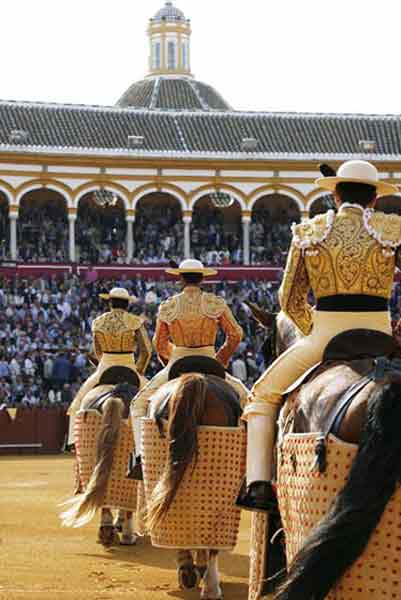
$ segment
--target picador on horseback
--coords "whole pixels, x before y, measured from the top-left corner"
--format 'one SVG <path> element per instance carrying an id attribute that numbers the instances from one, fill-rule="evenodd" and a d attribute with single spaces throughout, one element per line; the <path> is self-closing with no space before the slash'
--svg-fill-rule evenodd
<path id="1" fill-rule="evenodd" d="M 147 415 L 149 400 L 161 386 L 168 381 L 171 367 L 179 359 L 192 356 L 202 356 L 217 360 L 225 369 L 243 336 L 243 332 L 224 299 L 213 294 L 203 291 L 200 287 L 205 277 L 216 275 L 216 270 L 204 267 L 200 260 L 186 259 L 176 268 L 167 269 L 166 273 L 179 277 L 183 288 L 181 293 L 173 296 L 161 304 L 159 309 L 153 343 L 160 360 L 164 367 L 138 394 L 133 404 L 132 417 L 138 463 L 141 433 L 140 426 L 140 418 Z M 244 404 L 248 391 L 241 381 L 226 373 L 226 381 L 235 389 Z M 224 344 L 216 354 L 215 343 L 219 328 L 223 331 L 226 337 Z"/>
<path id="2" fill-rule="evenodd" d="M 388 303 L 391 293 L 396 263 L 400 260 L 398 250 L 401 244 L 401 217 L 373 211 L 377 195 L 392 194 L 398 191 L 396 186 L 380 181 L 375 167 L 364 161 L 349 161 L 341 166 L 336 177 L 323 177 L 316 182 L 321 188 L 334 192 L 338 213 L 332 210 L 293 227 L 293 238 L 279 295 L 282 310 L 295 323 L 302 337 L 270 366 L 254 385 L 244 413 L 248 427 L 248 448 L 247 481 L 249 489 L 249 507 L 266 508 L 271 492 L 269 485 L 272 475 L 273 451 L 276 435 L 276 423 L 283 395 L 300 376 L 322 360 L 324 349 L 332 337 L 346 330 L 368 328 L 392 335 Z M 314 294 L 316 305 L 314 310 L 307 300 L 310 290 Z"/>
<path id="3" fill-rule="evenodd" d="M 95 371 L 80 388 L 68 410 L 70 417 L 69 443 L 74 444 L 74 434 L 73 430 L 74 418 L 80 408 L 83 399 L 90 390 L 97 385 L 103 373 L 111 367 L 119 366 L 126 367 L 134 371 L 139 377 L 141 387 L 145 385 L 147 381 L 143 376 L 151 357 L 151 344 L 145 327 L 143 318 L 128 312 L 129 304 L 137 300 L 123 288 L 114 288 L 108 293 L 103 293 L 99 296 L 110 303 L 110 310 L 97 317 L 92 323 L 93 343 L 97 367 Z M 135 360 L 135 351 L 138 355 Z"/>
<path id="4" fill-rule="evenodd" d="M 401 217 L 374 211 L 376 196 L 397 193 L 396 186 L 379 181 L 376 168 L 364 161 L 348 161 L 337 172 L 316 181 L 319 186 L 334 193 L 338 212 L 330 211 L 294 226 L 292 244 L 280 292 L 282 312 L 276 320 L 276 348 L 278 357 L 253 387 L 245 413 L 248 424 L 247 491 L 239 499 L 244 507 L 260 511 L 274 510 L 273 475 L 273 457 L 275 453 L 278 504 L 283 526 L 287 567 L 283 569 L 284 581 L 275 597 L 279 600 L 338 600 L 399 597 L 399 533 L 401 506 L 401 420 L 401 351 L 392 336 L 388 305 L 396 266 L 400 265 Z M 253 515 L 252 544 L 249 600 L 258 600 L 271 591 L 275 581 L 269 563 L 272 552 L 270 522 L 264 511 Z M 283 403 L 283 394 L 286 400 L 280 414 L 278 443 L 274 454 L 277 415 Z M 313 309 L 308 301 L 309 291 L 314 293 L 316 305 Z M 269 328 L 269 316 L 263 320 Z"/>
<path id="5" fill-rule="evenodd" d="M 248 391 L 242 383 L 227 373 L 226 368 L 242 337 L 243 333 L 224 299 L 202 290 L 200 286 L 204 278 L 216 274 L 213 269 L 205 268 L 199 260 L 187 259 L 177 267 L 168 269 L 167 273 L 180 277 L 183 290 L 160 305 L 153 344 L 164 367 L 134 399 L 131 411 L 137 457 L 129 476 L 138 479 L 143 475 L 146 503 L 146 525 L 154 545 L 176 550 L 178 580 L 182 588 L 194 588 L 202 580 L 201 598 L 219 600 L 222 596 L 218 566 L 219 550 L 233 550 L 237 540 L 240 518 L 240 512 L 234 502 L 245 468 L 246 436 L 239 422 Z M 215 342 L 220 328 L 225 335 L 225 342 L 216 353 Z M 144 456 L 137 455 L 140 448 Z"/>

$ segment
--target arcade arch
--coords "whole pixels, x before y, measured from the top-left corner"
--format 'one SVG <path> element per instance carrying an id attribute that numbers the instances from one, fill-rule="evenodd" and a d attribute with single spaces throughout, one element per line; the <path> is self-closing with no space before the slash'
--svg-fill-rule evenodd
<path id="1" fill-rule="evenodd" d="M 284 266 L 291 240 L 291 225 L 295 222 L 300 222 L 301 218 L 301 211 L 297 202 L 292 198 L 282 193 L 274 193 L 260 197 L 254 204 L 252 208 L 252 214 L 250 230 L 251 250 L 251 264 L 263 264 L 267 263 L 279 266 Z"/>
<path id="2" fill-rule="evenodd" d="M 198 199 L 193 206 L 191 229 L 191 243 L 192 255 L 206 264 L 218 264 L 241 263 L 243 255 L 242 240 L 242 208 L 237 198 L 232 197 L 232 205 L 222 208 L 216 206 L 210 195 L 206 194 Z"/>
<path id="3" fill-rule="evenodd" d="M 9 213 L 9 205 L 7 196 L 0 190 L 0 259 L 2 260 L 10 257 L 10 236 Z"/>
<path id="4" fill-rule="evenodd" d="M 390 213 L 401 215 L 401 196 L 395 195 L 391 195 L 387 196 L 383 196 L 378 199 L 376 205 L 376 209 L 385 212 L 383 213 L 392 214 Z"/>
<path id="5" fill-rule="evenodd" d="M 60 192 L 47 188 L 41 188 L 28 191 L 20 198 L 17 226 L 18 257 L 25 262 L 40 262 L 47 261 L 57 263 L 68 261 L 68 210 L 66 198 Z"/>
<path id="6" fill-rule="evenodd" d="M 167 192 L 151 192 L 141 197 L 136 204 L 134 235 L 135 245 L 134 258 L 136 262 L 147 263 L 158 263 L 165 262 L 170 259 L 180 260 L 184 254 L 184 232 L 183 217 L 181 204 L 178 198 Z"/>
<path id="7" fill-rule="evenodd" d="M 79 200 L 78 205 L 76 227 L 76 249 L 78 262 L 91 264 L 100 263 L 106 264 L 115 263 L 123 264 L 126 260 L 126 232 L 125 203 L 121 196 L 115 194 L 110 204 L 100 205 L 96 201 L 96 190 L 85 193 Z"/>
<path id="8" fill-rule="evenodd" d="M 309 217 L 311 218 L 319 214 L 324 214 L 330 209 L 336 210 L 336 207 L 333 194 L 323 194 L 316 197 L 311 203 L 309 207 Z"/>

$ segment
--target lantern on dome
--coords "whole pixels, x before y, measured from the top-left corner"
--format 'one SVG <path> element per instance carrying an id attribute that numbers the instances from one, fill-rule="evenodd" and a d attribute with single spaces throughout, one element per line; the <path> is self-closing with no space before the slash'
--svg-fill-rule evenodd
<path id="1" fill-rule="evenodd" d="M 102 187 L 99 189 L 95 190 L 93 194 L 93 198 L 95 202 L 98 206 L 102 208 L 106 208 L 110 206 L 117 206 L 118 198 L 116 194 Z"/>
<path id="2" fill-rule="evenodd" d="M 217 191 L 210 194 L 210 198 L 212 202 L 216 208 L 227 208 L 231 206 L 234 202 L 235 201 L 233 197 L 229 194 L 225 192 Z"/>

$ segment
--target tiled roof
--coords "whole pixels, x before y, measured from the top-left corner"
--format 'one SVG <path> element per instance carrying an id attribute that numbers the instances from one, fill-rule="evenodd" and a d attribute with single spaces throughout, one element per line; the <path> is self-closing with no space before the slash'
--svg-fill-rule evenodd
<path id="1" fill-rule="evenodd" d="M 166 78 L 161 78 L 159 84 L 157 97 L 155 101 L 155 108 L 168 109 L 187 109 L 191 110 L 202 109 L 202 103 L 194 90 L 188 81 L 184 79 L 174 79 L 170 80 Z"/>
<path id="2" fill-rule="evenodd" d="M 197 81 L 193 81 L 192 84 L 197 90 L 201 97 L 203 101 L 210 109 L 221 110 L 229 110 L 230 108 L 226 101 L 222 98 L 220 94 L 211 86 L 207 84 Z"/>
<path id="3" fill-rule="evenodd" d="M 153 93 L 156 81 L 155 79 L 149 79 L 136 82 L 130 86 L 118 101 L 118 105 L 122 107 L 133 106 L 140 108 L 149 108 L 151 105 Z"/>
<path id="4" fill-rule="evenodd" d="M 197 110 L 201 111 L 218 110 L 230 110 L 230 107 L 216 90 L 211 86 L 184 76 L 159 76 L 136 82 L 132 84 L 119 100 L 117 106 L 123 107 L 156 109 L 167 110 L 188 110 L 193 111 Z"/>
<path id="5" fill-rule="evenodd" d="M 165 155 L 187 158 L 206 157 L 266 159 L 292 158 L 297 159 L 342 158 L 352 156 L 361 156 L 360 140 L 373 140 L 377 146 L 373 154 L 361 154 L 367 158 L 378 160 L 401 160 L 401 115 L 348 115 L 293 113 L 252 113 L 228 111 L 175 111 L 49 104 L 2 101 L 0 105 L 0 151 L 25 151 L 125 154 L 130 156 Z M 257 144 L 255 151 L 242 151 L 241 146 L 243 138 L 256 138 Z M 130 149 L 127 136 L 143 136 L 143 144 Z M 22 132 L 21 136 L 15 135 L 16 130 Z"/>
<path id="6" fill-rule="evenodd" d="M 184 150 L 173 114 L 145 111 L 129 111 L 122 109 L 59 105 L 12 103 L 0 103 L 0 144 L 9 144 L 11 130 L 27 131 L 28 135 L 18 146 L 53 147 L 63 148 L 74 147 L 86 149 L 113 149 L 128 148 L 128 135 L 143 136 L 144 140 L 142 150 Z"/>

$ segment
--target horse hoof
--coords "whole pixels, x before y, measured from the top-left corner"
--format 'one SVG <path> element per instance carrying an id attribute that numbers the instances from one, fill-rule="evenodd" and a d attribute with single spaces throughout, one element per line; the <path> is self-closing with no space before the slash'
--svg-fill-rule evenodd
<path id="1" fill-rule="evenodd" d="M 215 592 L 211 592 L 206 590 L 202 590 L 201 595 L 201 600 L 223 600 L 223 591 L 219 590 Z"/>
<path id="2" fill-rule="evenodd" d="M 197 568 L 192 565 L 188 565 L 179 567 L 178 572 L 178 582 L 181 589 L 193 589 L 199 586 L 201 578 L 200 574 Z"/>
<path id="3" fill-rule="evenodd" d="M 131 546 L 136 545 L 137 541 L 137 536 L 134 534 L 123 534 L 120 543 L 120 545 Z"/>
<path id="4" fill-rule="evenodd" d="M 113 545 L 119 545 L 120 539 L 118 533 L 112 525 L 107 525 L 105 526 L 101 526 L 99 530 L 97 542 L 101 544 L 106 547 L 109 547 Z"/>

